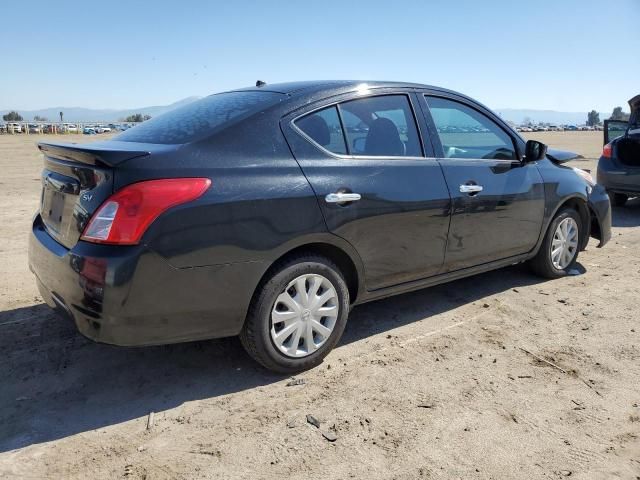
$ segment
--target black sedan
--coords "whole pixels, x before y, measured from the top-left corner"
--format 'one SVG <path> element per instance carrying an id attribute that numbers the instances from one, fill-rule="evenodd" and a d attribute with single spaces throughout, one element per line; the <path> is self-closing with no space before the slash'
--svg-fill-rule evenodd
<path id="1" fill-rule="evenodd" d="M 440 88 L 405 83 L 334 81 L 264 85 L 212 95 L 141 124 L 107 141 L 88 144 L 40 143 L 44 158 L 42 203 L 31 228 L 29 263 L 46 303 L 72 318 L 80 331 L 92 340 L 125 346 L 157 344 L 239 335 L 248 352 L 267 368 L 289 373 L 318 365 L 339 340 L 353 305 L 526 261 L 536 273 L 552 279 L 567 274 L 592 235 L 603 245 L 610 239 L 610 204 L 605 190 L 593 182 L 588 173 L 562 165 L 563 154 L 534 141 L 527 142 L 490 110 L 466 96 Z"/>
<path id="2" fill-rule="evenodd" d="M 606 188 L 610 195 L 612 202 L 615 206 L 623 206 L 630 197 L 640 196 L 640 94 L 629 101 L 631 111 L 629 121 L 605 120 L 605 145 L 598 163 L 598 182 Z"/>

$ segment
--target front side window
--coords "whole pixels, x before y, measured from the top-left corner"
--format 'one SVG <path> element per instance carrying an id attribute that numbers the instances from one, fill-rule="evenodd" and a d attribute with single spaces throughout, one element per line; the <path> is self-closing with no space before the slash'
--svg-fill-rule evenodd
<path id="1" fill-rule="evenodd" d="M 336 105 L 312 113 L 295 121 L 296 126 L 313 140 L 317 144 L 334 153 L 339 154 L 346 154 L 347 152 L 344 137 L 339 118 Z"/>
<path id="2" fill-rule="evenodd" d="M 486 116 L 471 108 L 461 103 L 443 98 L 425 96 L 444 152 L 444 158 L 481 159 L 514 160 L 518 157 L 512 139 L 502 128 Z"/>
<path id="3" fill-rule="evenodd" d="M 343 122 L 349 151 L 353 155 L 378 156 L 405 156 L 414 157 L 423 156 L 415 121 L 408 98 L 404 95 L 386 95 L 381 96 L 362 98 L 341 103 L 339 107 Z"/>

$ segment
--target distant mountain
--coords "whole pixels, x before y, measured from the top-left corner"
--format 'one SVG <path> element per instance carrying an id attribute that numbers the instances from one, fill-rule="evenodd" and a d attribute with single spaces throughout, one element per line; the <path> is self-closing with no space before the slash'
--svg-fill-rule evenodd
<path id="1" fill-rule="evenodd" d="M 120 110 L 112 109 L 89 109 L 77 107 L 56 107 L 30 111 L 18 110 L 25 121 L 32 121 L 35 116 L 45 117 L 50 121 L 59 121 L 59 111 L 64 112 L 64 121 L 71 122 L 114 122 L 133 114 L 140 113 L 144 115 L 156 116 L 168 111 L 197 100 L 202 97 L 192 96 L 164 106 L 154 106 Z M 526 118 L 535 123 L 541 122 L 554 124 L 573 125 L 580 125 L 585 123 L 587 119 L 587 112 L 564 112 L 549 110 L 501 108 L 494 111 L 504 119 L 520 125 Z M 603 120 L 610 117 L 610 112 L 606 113 L 600 112 L 600 119 Z M 11 110 L 0 110 L 0 117 L 8 112 Z"/>
<path id="2" fill-rule="evenodd" d="M 199 99 L 202 97 L 192 96 L 164 106 L 154 106 L 120 110 L 112 109 L 90 109 L 78 107 L 55 107 L 37 110 L 17 110 L 19 114 L 23 117 L 25 121 L 32 121 L 35 115 L 46 118 L 50 121 L 59 121 L 59 111 L 64 112 L 64 122 L 115 122 L 130 115 L 138 113 L 145 115 L 156 116 Z M 11 110 L 0 110 L 0 117 L 10 111 Z"/>
<path id="3" fill-rule="evenodd" d="M 527 119 L 534 123 L 541 122 L 562 125 L 584 125 L 587 119 L 587 112 L 563 112 L 550 110 L 518 109 L 502 108 L 494 110 L 505 120 L 511 121 L 517 124 L 521 124 Z M 606 113 L 600 112 L 600 120 L 608 119 L 611 113 Z"/>

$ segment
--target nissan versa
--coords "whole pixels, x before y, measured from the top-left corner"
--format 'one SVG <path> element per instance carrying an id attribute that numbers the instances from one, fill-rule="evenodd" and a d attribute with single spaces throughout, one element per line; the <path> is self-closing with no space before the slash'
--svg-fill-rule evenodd
<path id="1" fill-rule="evenodd" d="M 494 113 L 468 97 L 442 88 L 391 82 L 328 81 L 264 85 L 212 95 L 145 122 L 107 141 L 89 144 L 39 143 L 44 159 L 41 206 L 31 228 L 29 262 L 46 303 L 71 317 L 82 334 L 96 341 L 125 346 L 159 344 L 238 335 L 250 355 L 269 369 L 291 373 L 318 365 L 339 340 L 353 305 L 526 261 L 536 273 L 547 278 L 561 277 L 571 269 L 592 235 L 603 245 L 610 239 L 610 203 L 606 192 L 588 173 L 561 164 L 572 156 L 531 140 L 526 142 Z"/>

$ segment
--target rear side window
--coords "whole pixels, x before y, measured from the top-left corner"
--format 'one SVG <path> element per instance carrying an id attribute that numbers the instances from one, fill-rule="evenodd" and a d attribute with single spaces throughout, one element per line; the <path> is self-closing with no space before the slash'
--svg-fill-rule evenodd
<path id="1" fill-rule="evenodd" d="M 337 110 L 337 107 L 333 106 L 304 116 L 295 122 L 296 126 L 301 130 L 319 145 L 336 154 L 346 154 L 347 152 L 344 137 Z"/>
<path id="2" fill-rule="evenodd" d="M 404 95 L 387 95 L 363 98 L 342 103 L 339 106 L 346 132 L 346 136 L 350 153 L 354 155 L 377 156 L 409 156 L 413 157 L 422 156 L 422 151 L 413 113 L 408 98 Z"/>
<path id="3" fill-rule="evenodd" d="M 515 160 L 517 156 L 512 138 L 496 123 L 481 113 L 461 103 L 443 98 L 426 96 L 427 102 L 446 158 Z"/>
<path id="4" fill-rule="evenodd" d="M 186 143 L 202 139 L 215 132 L 215 130 L 225 126 L 232 121 L 240 120 L 276 104 L 287 96 L 279 93 L 262 91 L 244 91 L 240 92 L 230 92 L 212 95 L 163 114 L 142 123 L 114 137 L 114 140 L 146 143 L 177 144 Z"/>
<path id="5" fill-rule="evenodd" d="M 336 154 L 387 157 L 422 156 L 422 150 L 415 120 L 408 98 L 404 95 L 385 95 L 348 101 L 309 114 L 295 121 L 296 126 L 319 145 Z"/>

